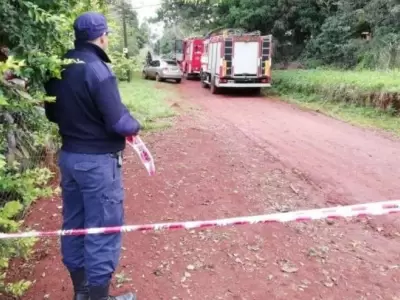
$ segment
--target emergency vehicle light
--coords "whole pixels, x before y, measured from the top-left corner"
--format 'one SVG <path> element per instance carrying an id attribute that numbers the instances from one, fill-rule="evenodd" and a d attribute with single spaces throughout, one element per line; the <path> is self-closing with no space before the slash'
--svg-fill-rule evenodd
<path id="1" fill-rule="evenodd" d="M 221 78 L 219 80 L 220 83 L 226 83 L 229 81 L 227 79 Z"/>

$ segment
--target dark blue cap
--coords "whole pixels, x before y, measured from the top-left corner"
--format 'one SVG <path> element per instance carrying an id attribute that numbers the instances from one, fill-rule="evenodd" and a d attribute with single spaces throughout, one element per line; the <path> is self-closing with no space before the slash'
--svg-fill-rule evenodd
<path id="1" fill-rule="evenodd" d="M 77 41 L 89 41 L 94 40 L 104 34 L 109 32 L 107 21 L 104 15 L 94 12 L 88 12 L 81 15 L 75 20 L 74 25 L 75 37 Z"/>

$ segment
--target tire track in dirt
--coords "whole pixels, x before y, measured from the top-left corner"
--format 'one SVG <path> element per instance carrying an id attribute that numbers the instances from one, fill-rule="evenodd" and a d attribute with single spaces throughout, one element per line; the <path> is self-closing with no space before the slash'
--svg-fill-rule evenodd
<path id="1" fill-rule="evenodd" d="M 188 100 L 199 105 L 210 114 L 223 119 L 235 126 L 247 136 L 280 161 L 288 168 L 302 169 L 301 176 L 309 183 L 320 189 L 324 196 L 324 201 L 319 205 L 341 205 L 400 198 L 400 159 L 400 141 L 385 134 L 359 128 L 314 112 L 301 110 L 295 106 L 277 100 L 258 97 L 245 97 L 238 95 L 223 95 L 217 96 L 211 95 L 209 91 L 204 89 L 199 90 L 199 82 L 188 82 L 180 88 Z M 386 224 L 370 222 L 373 228 L 385 227 L 391 236 L 400 230 L 400 222 L 398 218 L 394 217 Z"/>
<path id="2" fill-rule="evenodd" d="M 393 300 L 398 297 L 399 267 L 399 238 L 395 236 L 389 238 L 369 229 L 368 220 L 346 221 L 261 225 L 203 230 L 142 233 L 129 233 L 124 236 L 124 248 L 114 288 L 123 291 L 137 288 L 139 300 L 172 299 L 210 299 L 258 300 L 273 299 L 386 299 Z M 126 191 L 126 222 L 130 224 L 165 221 L 209 219 L 323 206 L 327 200 L 323 181 L 307 172 L 307 163 L 295 164 L 284 157 L 288 151 L 277 156 L 274 149 L 280 136 L 269 138 L 267 129 L 253 129 L 254 124 L 264 124 L 242 106 L 234 113 L 235 106 L 229 105 L 222 111 L 212 111 L 217 107 L 223 108 L 228 99 L 221 97 L 212 98 L 191 82 L 183 84 L 179 105 L 184 108 L 174 128 L 152 134 L 144 138 L 155 157 L 158 170 L 157 177 L 148 177 L 136 158 L 128 158 L 124 168 L 124 176 Z M 13 276 L 24 274 L 37 281 L 23 300 L 50 299 L 65 300 L 73 298 L 69 282 L 59 258 L 56 239 L 38 245 L 37 255 L 42 259 L 31 268 L 15 261 L 13 269 L 19 272 Z M 60 225 L 58 200 L 38 202 L 27 219 L 27 224 L 36 228 L 56 229 Z M 254 105 L 254 110 L 261 114 L 261 108 L 268 109 L 269 103 Z M 195 107 L 191 107 L 190 103 L 207 104 L 204 112 Z M 260 100 L 249 98 L 250 104 Z"/>

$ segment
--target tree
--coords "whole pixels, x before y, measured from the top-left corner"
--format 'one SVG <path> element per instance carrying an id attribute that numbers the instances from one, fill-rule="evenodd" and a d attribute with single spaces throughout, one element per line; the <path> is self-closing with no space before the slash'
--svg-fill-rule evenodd
<path id="1" fill-rule="evenodd" d="M 400 10 L 398 0 L 220 0 L 188 1 L 182 0 L 164 0 L 162 5 L 157 14 L 156 21 L 164 21 L 169 28 L 173 24 L 180 26 L 190 24 L 193 29 L 213 29 L 219 27 L 236 27 L 243 28 L 249 31 L 259 30 L 264 34 L 273 34 L 275 43 L 274 62 L 281 61 L 287 63 L 294 60 L 301 59 L 332 65 L 347 67 L 353 67 L 358 64 L 368 67 L 398 67 L 400 63 L 399 43 L 400 22 L 398 22 Z M 372 37 L 371 41 L 366 41 L 361 38 L 365 32 L 370 32 Z"/>
<path id="2" fill-rule="evenodd" d="M 400 23 L 397 21 L 400 16 L 400 4 L 395 0 L 359 0 L 353 2 L 342 0 L 338 2 L 338 8 L 335 14 L 327 18 L 321 28 L 320 33 L 313 38 L 309 43 L 305 55 L 324 62 L 326 64 L 331 64 L 343 67 L 353 67 L 359 64 L 364 67 L 373 67 L 394 68 L 400 66 Z M 370 40 L 362 39 L 364 32 L 373 38 Z"/>
<path id="3" fill-rule="evenodd" d="M 161 8 L 157 10 L 157 16 L 150 21 L 153 22 L 158 22 L 162 21 L 165 22 L 166 26 L 170 26 L 174 24 L 190 24 L 190 26 L 194 31 L 198 31 L 202 29 L 207 28 L 212 22 L 212 15 L 213 5 L 219 1 L 217 0 L 206 0 L 198 1 L 194 0 L 190 1 L 184 0 L 163 0 Z"/>
<path id="4" fill-rule="evenodd" d="M 154 46 L 153 50 L 155 54 L 160 55 L 161 55 L 161 46 L 160 39 L 158 39 L 154 45 Z"/>
<path id="5" fill-rule="evenodd" d="M 132 7 L 132 3 L 126 0 L 122 0 L 117 2 L 109 7 L 109 13 L 111 18 L 118 28 L 123 28 L 122 22 L 124 17 L 126 22 L 127 34 L 127 47 L 130 55 L 137 55 L 141 47 L 138 40 L 139 30 L 139 23 L 136 11 Z M 117 41 L 111 45 L 113 50 L 117 49 L 121 49 L 125 47 L 123 39 L 122 38 Z M 121 30 L 118 35 L 121 37 L 123 33 Z"/>
<path id="6" fill-rule="evenodd" d="M 313 35 L 317 33 L 319 28 L 327 14 L 331 12 L 328 4 L 323 1 L 324 9 L 318 4 L 319 0 L 294 0 L 290 1 L 280 0 L 222 0 L 218 2 L 208 0 L 197 5 L 191 4 L 185 4 L 184 1 L 175 0 L 173 1 L 164 1 L 162 6 L 158 12 L 158 20 L 163 20 L 167 23 L 176 22 L 183 20 L 197 25 L 207 29 L 213 29 L 219 27 L 236 27 L 243 28 L 249 31 L 259 30 L 264 34 L 273 34 L 275 39 L 278 43 L 278 53 L 289 52 L 284 56 L 297 56 L 301 53 L 305 46 L 305 41 Z M 173 12 L 178 8 L 178 12 Z"/>
<path id="7" fill-rule="evenodd" d="M 145 46 L 149 44 L 151 33 L 151 31 L 148 23 L 147 22 L 143 22 L 140 26 L 138 30 L 138 36 L 137 34 L 138 40 L 138 45 L 140 49 L 144 48 Z"/>

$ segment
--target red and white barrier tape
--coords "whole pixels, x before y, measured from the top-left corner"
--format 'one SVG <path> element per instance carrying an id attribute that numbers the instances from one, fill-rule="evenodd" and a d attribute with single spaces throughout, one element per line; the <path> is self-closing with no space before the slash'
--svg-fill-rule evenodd
<path id="1" fill-rule="evenodd" d="M 155 167 L 154 160 L 150 152 L 144 143 L 139 136 L 135 136 L 137 137 L 130 137 L 126 139 L 126 141 L 134 150 L 138 155 L 142 163 L 145 167 L 149 175 L 151 176 L 155 175 Z"/>
<path id="2" fill-rule="evenodd" d="M 141 231 L 151 231 L 181 229 L 189 229 L 232 226 L 240 225 L 266 223 L 282 223 L 294 221 L 309 221 L 323 219 L 335 219 L 351 217 L 361 217 L 391 214 L 400 212 L 400 200 L 380 202 L 357 205 L 318 209 L 307 210 L 282 213 L 269 214 L 256 216 L 249 216 L 233 218 L 204 221 L 197 221 L 135 225 L 112 227 L 95 228 L 81 229 L 63 230 L 43 232 L 29 232 L 0 234 L 0 239 L 38 237 L 61 236 L 73 236 L 97 234 L 108 234 L 124 232 Z"/>

